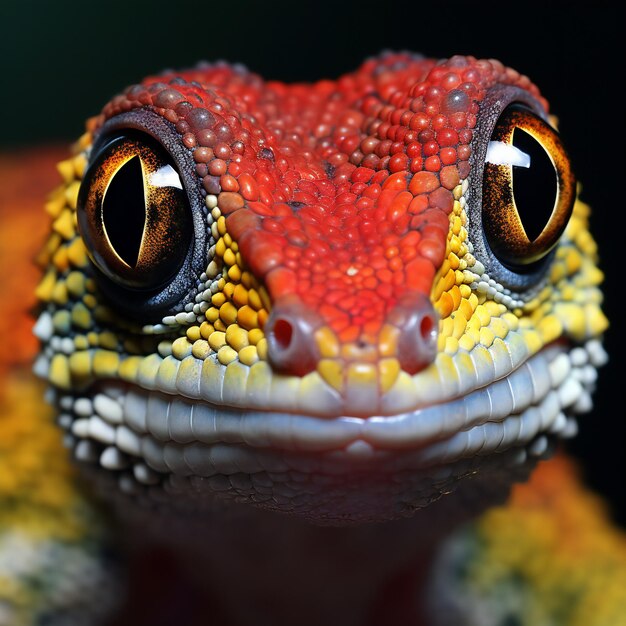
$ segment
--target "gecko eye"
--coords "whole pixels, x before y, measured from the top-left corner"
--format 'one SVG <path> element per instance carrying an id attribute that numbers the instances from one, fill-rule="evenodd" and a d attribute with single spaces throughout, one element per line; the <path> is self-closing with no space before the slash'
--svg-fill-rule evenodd
<path id="1" fill-rule="evenodd" d="M 131 291 L 156 291 L 170 281 L 185 261 L 193 234 L 193 224 L 189 200 L 174 161 L 167 151 L 152 137 L 138 131 L 127 131 L 114 134 L 93 156 L 80 189 L 77 209 L 78 227 L 92 262 L 115 285 Z"/>
<path id="2" fill-rule="evenodd" d="M 568 158 L 556 131 L 528 108 L 519 104 L 512 104 L 505 109 L 497 121 L 487 148 L 483 177 L 482 220 L 486 240 L 494 255 L 503 265 L 516 272 L 530 271 L 531 267 L 550 252 L 563 232 L 571 215 L 575 197 L 575 183 Z"/>

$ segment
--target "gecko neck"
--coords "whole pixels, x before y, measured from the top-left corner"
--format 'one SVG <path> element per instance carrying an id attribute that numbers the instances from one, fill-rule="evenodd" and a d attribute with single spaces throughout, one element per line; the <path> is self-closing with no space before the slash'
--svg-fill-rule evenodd
<path id="1" fill-rule="evenodd" d="M 411 517 L 384 523 L 339 527 L 316 526 L 299 519 L 229 503 L 216 504 L 216 510 L 194 519 L 171 515 L 159 515 L 159 524 L 152 518 L 148 524 L 144 512 L 128 513 L 128 508 L 120 507 L 126 518 L 123 522 L 132 530 L 125 534 L 138 560 L 157 558 L 157 564 L 148 566 L 140 578 L 157 576 L 166 594 L 187 598 L 183 603 L 187 608 L 194 606 L 193 614 L 205 616 L 196 623 L 202 626 L 211 615 L 210 623 L 227 626 L 293 625 L 310 626 L 328 623 L 340 623 L 344 626 L 385 623 L 431 624 L 425 587 L 430 575 L 437 546 L 454 530 L 486 509 L 505 500 L 512 484 L 509 476 L 484 475 L 462 482 L 452 496 L 445 496 Z M 213 618 L 217 614 L 228 615 L 223 621 Z"/>

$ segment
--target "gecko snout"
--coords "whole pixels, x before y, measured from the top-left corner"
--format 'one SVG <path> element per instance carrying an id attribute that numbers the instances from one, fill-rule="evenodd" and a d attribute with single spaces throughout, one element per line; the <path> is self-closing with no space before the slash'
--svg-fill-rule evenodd
<path id="1" fill-rule="evenodd" d="M 315 370 L 321 357 L 318 342 L 315 335 L 317 330 L 325 325 L 320 315 L 295 297 L 288 296 L 279 300 L 273 307 L 264 329 L 268 344 L 268 358 L 274 369 L 278 372 L 289 375 L 303 376 Z M 412 375 L 422 370 L 434 360 L 437 352 L 438 317 L 428 297 L 419 293 L 408 293 L 398 302 L 388 315 L 385 323 L 392 331 L 395 345 L 392 349 L 402 369 Z M 371 357 L 376 354 L 376 347 L 374 343 L 371 347 L 361 346 L 362 353 L 369 352 Z"/>

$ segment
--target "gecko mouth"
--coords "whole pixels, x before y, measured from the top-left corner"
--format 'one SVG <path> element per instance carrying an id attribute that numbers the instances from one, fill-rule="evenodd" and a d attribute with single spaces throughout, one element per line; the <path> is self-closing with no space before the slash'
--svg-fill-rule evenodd
<path id="1" fill-rule="evenodd" d="M 534 455 L 542 455 L 549 435 L 568 437 L 576 433 L 575 414 L 589 410 L 596 369 L 604 360 L 604 350 L 598 341 L 572 348 L 562 343 L 550 344 L 507 375 L 454 399 L 403 413 L 365 417 L 339 416 L 332 418 L 293 413 L 223 406 L 114 381 L 100 381 L 83 397 L 59 396 L 60 423 L 71 433 L 79 460 L 94 462 L 147 484 L 158 483 L 162 476 L 207 477 L 244 473 L 289 471 L 292 462 L 303 472 L 334 472 L 381 466 L 387 470 L 424 469 L 531 445 Z"/>

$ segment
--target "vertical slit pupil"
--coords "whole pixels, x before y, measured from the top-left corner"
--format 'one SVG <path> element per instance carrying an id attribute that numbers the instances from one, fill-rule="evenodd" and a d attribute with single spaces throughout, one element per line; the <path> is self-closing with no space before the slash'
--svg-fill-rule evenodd
<path id="1" fill-rule="evenodd" d="M 145 225 L 146 213 L 142 165 L 139 156 L 135 156 L 125 163 L 114 175 L 110 182 L 103 199 L 103 223 L 109 240 L 114 250 L 123 261 L 133 268 L 137 265 Z"/>
<path id="2" fill-rule="evenodd" d="M 513 132 L 512 142 L 514 146 L 530 156 L 530 167 L 526 168 L 513 165 L 512 172 L 513 192 L 516 205 L 523 227 L 531 243 L 539 236 L 549 221 L 555 205 L 558 184 L 555 168 L 546 151 L 540 143 L 528 133 L 518 127 Z"/>

